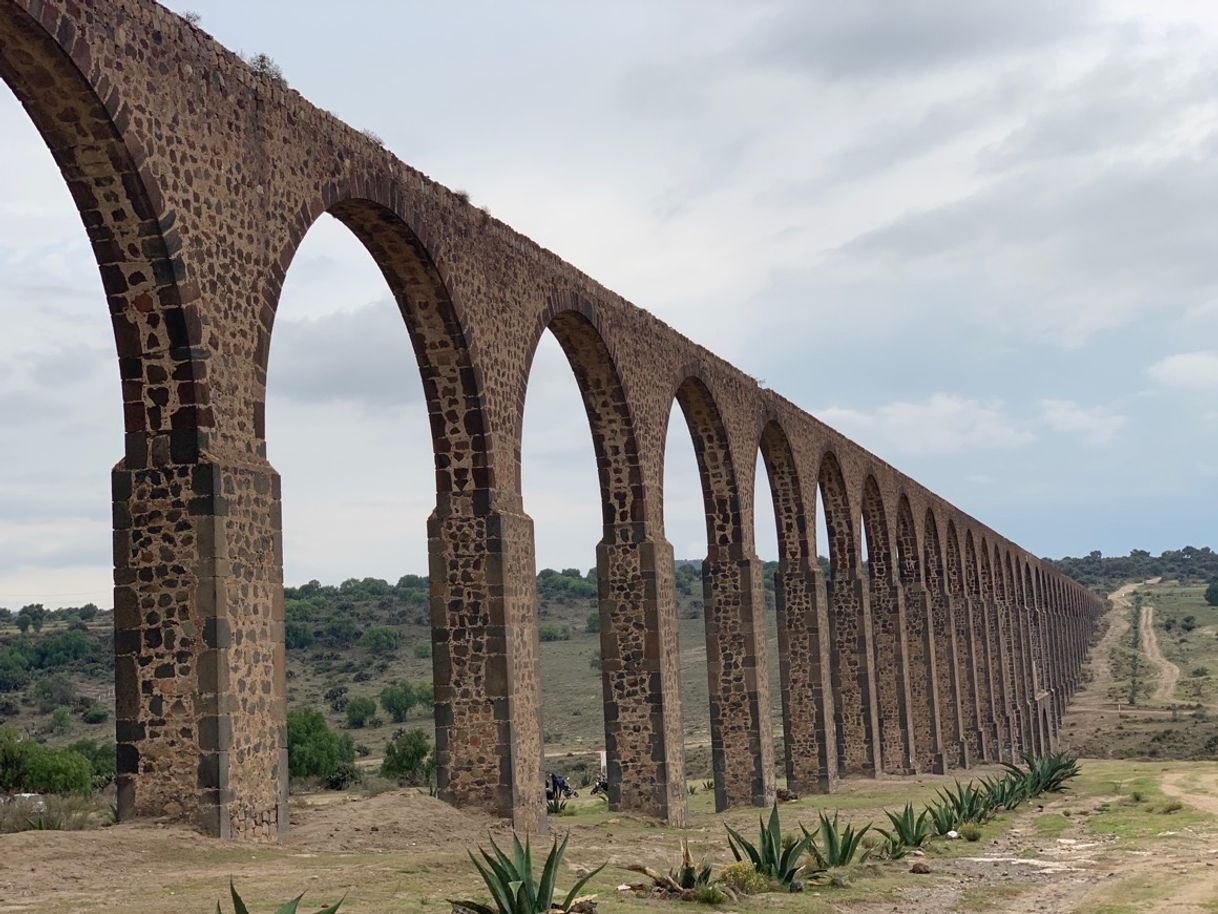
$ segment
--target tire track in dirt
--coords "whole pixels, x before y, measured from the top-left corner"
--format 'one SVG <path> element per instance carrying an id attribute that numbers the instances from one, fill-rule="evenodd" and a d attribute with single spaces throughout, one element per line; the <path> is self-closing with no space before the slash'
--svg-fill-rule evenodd
<path id="1" fill-rule="evenodd" d="M 1141 641 L 1144 654 L 1158 673 L 1156 686 L 1149 700 L 1156 703 L 1171 703 L 1180 674 L 1179 667 L 1167 659 L 1162 653 L 1153 621 L 1155 606 L 1143 603 L 1140 624 Z"/>

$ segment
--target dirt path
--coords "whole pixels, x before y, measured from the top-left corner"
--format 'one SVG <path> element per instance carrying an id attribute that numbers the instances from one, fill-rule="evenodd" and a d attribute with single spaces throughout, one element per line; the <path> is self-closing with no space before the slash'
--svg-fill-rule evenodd
<path id="1" fill-rule="evenodd" d="M 1140 631 L 1143 650 L 1148 660 L 1157 672 L 1157 681 L 1155 689 L 1150 698 L 1151 702 L 1163 704 L 1171 703 L 1180 673 L 1179 667 L 1167 659 L 1161 651 L 1154 623 L 1154 605 L 1143 603 L 1140 624 Z"/>

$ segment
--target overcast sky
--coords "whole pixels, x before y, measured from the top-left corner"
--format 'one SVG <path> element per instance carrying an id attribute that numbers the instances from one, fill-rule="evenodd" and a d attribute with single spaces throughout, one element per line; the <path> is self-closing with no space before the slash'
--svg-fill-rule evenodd
<path id="1" fill-rule="evenodd" d="M 1032 551 L 1047 556 L 1218 544 L 1218 9 L 1210 2 L 1108 3 L 987 0 L 784 2 L 451 3 L 190 0 L 204 27 L 233 50 L 270 53 L 294 88 L 355 126 L 376 131 L 397 154 L 787 396 Z M 0 605 L 110 603 L 109 468 L 121 454 L 120 390 L 104 298 L 83 230 L 49 154 L 11 92 L 0 92 Z M 426 572 L 424 521 L 434 502 L 427 424 L 406 333 L 372 260 L 339 224 L 322 221 L 308 235 L 288 275 L 270 358 L 269 456 L 283 476 L 287 581 Z M 600 533 L 594 457 L 574 380 L 554 340 L 546 338 L 525 409 L 524 502 L 536 525 L 539 565 L 591 567 Z M 668 537 L 679 557 L 702 558 L 706 543 L 689 434 L 673 423 L 666 479 Z M 757 548 L 764 558 L 777 551 L 764 497 Z"/>

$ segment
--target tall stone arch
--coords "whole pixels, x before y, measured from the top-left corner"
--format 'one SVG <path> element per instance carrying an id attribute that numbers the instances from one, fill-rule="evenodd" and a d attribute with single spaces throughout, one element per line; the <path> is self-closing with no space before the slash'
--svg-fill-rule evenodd
<path id="1" fill-rule="evenodd" d="M 738 478 L 722 414 L 705 380 L 690 374 L 677 386 L 675 396 L 691 434 L 702 487 L 707 531 L 708 553 L 703 565 L 704 603 L 713 769 L 717 810 L 737 805 L 768 805 L 774 796 L 772 739 L 764 619 L 764 586 L 760 564 L 743 522 Z"/>
<path id="2" fill-rule="evenodd" d="M 838 457 L 831 451 L 826 451 L 821 458 L 818 476 L 818 487 L 823 506 L 829 547 L 830 571 L 827 589 L 833 663 L 832 670 L 834 713 L 839 769 L 843 775 L 858 774 L 873 776 L 877 771 L 878 717 L 875 700 L 874 648 L 868 601 L 869 594 L 861 573 L 859 545 L 855 528 L 855 512 Z"/>
<path id="3" fill-rule="evenodd" d="M 862 522 L 867 541 L 868 593 L 874 645 L 879 768 L 888 773 L 912 773 L 916 768 L 914 735 L 905 600 L 889 516 L 879 484 L 871 473 L 864 480 L 861 500 Z"/>
<path id="4" fill-rule="evenodd" d="M 955 519 L 949 518 L 946 525 L 945 552 L 946 587 L 951 606 L 962 734 L 969 759 L 984 759 L 989 751 L 980 721 L 980 688 L 978 682 L 977 649 L 976 634 L 973 627 L 972 608 L 968 592 L 961 539 L 958 534 Z"/>
<path id="5" fill-rule="evenodd" d="M 599 476 L 603 534 L 597 546 L 598 603 L 600 616 L 601 668 L 610 808 L 655 815 L 678 827 L 684 825 L 686 815 L 685 782 L 675 593 L 662 583 L 673 578 L 673 551 L 653 522 L 647 503 L 652 496 L 645 485 L 632 407 L 614 356 L 600 325 L 600 312 L 590 301 L 571 292 L 555 295 L 539 319 L 533 349 L 544 331 L 550 331 L 559 343 L 575 375 L 590 426 Z"/>
<path id="6" fill-rule="evenodd" d="M 829 649 L 829 627 L 823 578 L 815 557 L 814 518 L 807 512 L 798 466 L 787 435 L 778 421 L 770 418 L 762 429 L 758 445 L 768 477 L 778 534 L 779 566 L 775 574 L 775 589 L 784 740 L 784 763 L 788 788 L 797 792 L 829 792 L 838 778 Z"/>
<path id="7" fill-rule="evenodd" d="M 974 648 L 973 659 L 975 670 L 980 736 L 984 751 L 981 757 L 991 761 L 999 760 L 999 736 L 994 677 L 995 652 L 990 623 L 992 612 L 991 604 L 985 593 L 984 541 L 980 554 L 972 528 L 966 530 L 964 540 L 964 563 L 966 600 L 971 621 Z"/>
<path id="8" fill-rule="evenodd" d="M 962 711 L 963 692 L 955 625 L 955 609 L 947 575 L 944 549 L 935 512 L 929 507 L 925 513 L 923 553 L 925 578 L 930 601 L 930 611 L 934 626 L 940 720 L 946 767 L 967 767 L 969 760 L 968 746 L 965 738 Z"/>
<path id="9" fill-rule="evenodd" d="M 78 210 L 100 272 L 115 338 L 124 415 L 124 454 L 113 469 L 115 675 L 118 808 L 119 819 L 166 813 L 192 821 L 211 834 L 226 835 L 233 830 L 225 803 L 225 726 L 215 704 L 222 688 L 215 660 L 227 637 L 218 583 L 226 574 L 216 544 L 222 496 L 216 484 L 219 469 L 204 456 L 214 424 L 198 286 L 182 253 L 176 212 L 164 201 L 157 178 L 145 164 L 147 151 L 128 129 L 132 110 L 118 87 L 106 85 L 96 66 L 90 41 L 56 2 L 8 2 L 0 5 L 0 77 L 17 96 L 52 154 Z M 275 834 L 286 817 L 286 805 L 274 789 L 254 814 L 260 834 Z M 264 772 L 275 785 L 276 771 Z"/>
<path id="10" fill-rule="evenodd" d="M 903 492 L 897 501 L 897 556 L 906 609 L 906 631 L 909 661 L 915 767 L 922 771 L 944 772 L 945 764 L 939 706 L 940 702 L 935 644 L 936 638 L 935 624 L 930 611 L 930 596 L 925 583 L 921 540 L 910 500 Z"/>

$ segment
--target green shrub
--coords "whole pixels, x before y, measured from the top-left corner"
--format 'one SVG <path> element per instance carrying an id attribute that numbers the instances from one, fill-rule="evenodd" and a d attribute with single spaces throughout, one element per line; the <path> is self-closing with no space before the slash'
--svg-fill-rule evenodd
<path id="1" fill-rule="evenodd" d="M 40 713 L 48 714 L 58 707 L 75 705 L 79 697 L 76 689 L 66 674 L 59 672 L 39 680 L 33 688 L 33 696 Z"/>
<path id="2" fill-rule="evenodd" d="M 325 787 L 330 790 L 344 790 L 363 782 L 363 775 L 361 771 L 354 763 L 345 762 L 338 765 L 336 769 L 327 776 L 322 779 Z"/>
<path id="3" fill-rule="evenodd" d="M 116 746 L 114 742 L 104 743 L 87 738 L 75 741 L 67 747 L 70 751 L 78 753 L 89 760 L 94 784 L 103 786 L 113 780 L 116 775 Z"/>
<path id="4" fill-rule="evenodd" d="M 601 621 L 599 611 L 594 611 L 587 616 L 585 627 L 586 633 L 599 633 L 601 630 Z"/>
<path id="5" fill-rule="evenodd" d="M 287 650 L 296 650 L 308 648 L 313 645 L 315 638 L 312 628 L 304 622 L 288 620 L 285 624 L 285 646 Z"/>
<path id="6" fill-rule="evenodd" d="M 350 736 L 337 734 L 332 730 L 321 712 L 312 709 L 290 710 L 287 716 L 289 773 L 292 778 L 309 777 L 329 778 L 342 764 L 354 762 L 354 744 Z"/>
<path id="7" fill-rule="evenodd" d="M 376 712 L 376 702 L 371 698 L 364 696 L 359 696 L 349 700 L 345 709 L 347 721 L 351 728 L 364 728 Z"/>
<path id="8" fill-rule="evenodd" d="M 415 706 L 417 702 L 416 692 L 410 683 L 391 683 L 381 691 L 379 698 L 382 707 L 395 723 L 402 723 L 409 713 Z"/>
<path id="9" fill-rule="evenodd" d="M 61 734 L 66 732 L 71 727 L 71 713 L 67 707 L 59 707 L 54 710 L 49 721 L 49 728 L 54 733 Z"/>
<path id="10" fill-rule="evenodd" d="M 387 626 L 381 625 L 368 628 L 363 634 L 360 640 L 361 646 L 366 650 L 375 655 L 388 655 L 396 653 L 400 646 L 401 640 L 401 634 L 397 629 Z"/>
<path id="11" fill-rule="evenodd" d="M 754 868 L 751 862 L 744 860 L 740 860 L 723 868 L 720 872 L 720 880 L 738 893 L 746 895 L 764 892 L 769 886 L 768 880 Z"/>
<path id="12" fill-rule="evenodd" d="M 82 713 L 82 720 L 88 724 L 97 724 L 104 723 L 109 717 L 109 712 L 103 707 L 96 705 L 92 705 Z"/>
<path id="13" fill-rule="evenodd" d="M 426 732 L 418 727 L 408 730 L 399 730 L 395 732 L 392 739 L 387 743 L 381 769 L 382 776 L 403 784 L 419 785 L 428 781 L 434 769 L 434 759 L 431 753 L 431 748 Z"/>
<path id="14" fill-rule="evenodd" d="M 86 795 L 92 792 L 93 778 L 90 760 L 75 752 L 56 749 L 48 746 L 32 744 L 27 756 L 23 789 L 34 793 L 63 795 L 74 794 Z"/>
<path id="15" fill-rule="evenodd" d="M 413 652 L 414 656 L 419 659 L 429 659 L 432 655 L 432 646 L 430 642 L 422 642 L 415 645 Z"/>
<path id="16" fill-rule="evenodd" d="M 962 825 L 959 830 L 959 835 L 968 841 L 973 842 L 980 840 L 982 833 L 981 826 L 974 822 L 967 822 Z"/>
<path id="17" fill-rule="evenodd" d="M 693 900 L 697 903 L 715 905 L 720 904 L 728 900 L 726 893 L 716 885 L 705 885 L 696 887 L 693 891 Z"/>
<path id="18" fill-rule="evenodd" d="M 565 641 L 570 639 L 570 627 L 556 623 L 545 623 L 540 626 L 539 633 L 540 640 L 543 642 L 550 642 Z"/>
<path id="19" fill-rule="evenodd" d="M 30 681 L 29 662 L 22 652 L 9 648 L 0 649 L 0 692 L 6 692 L 17 691 L 24 688 Z"/>
<path id="20" fill-rule="evenodd" d="M 603 868 L 603 864 L 586 874 L 576 882 L 561 903 L 555 903 L 554 896 L 559 868 L 569 840 L 569 835 L 564 837 L 560 845 L 556 838 L 544 863 L 540 880 L 535 880 L 530 845 L 527 837 L 523 846 L 514 833 L 511 857 L 503 852 L 491 838 L 492 852 L 478 849 L 486 864 L 479 862 L 471 852 L 467 852 L 491 894 L 494 907 L 479 903 L 466 901 L 452 902 L 480 914 L 547 914 L 552 911 L 567 912 L 583 886 Z"/>

